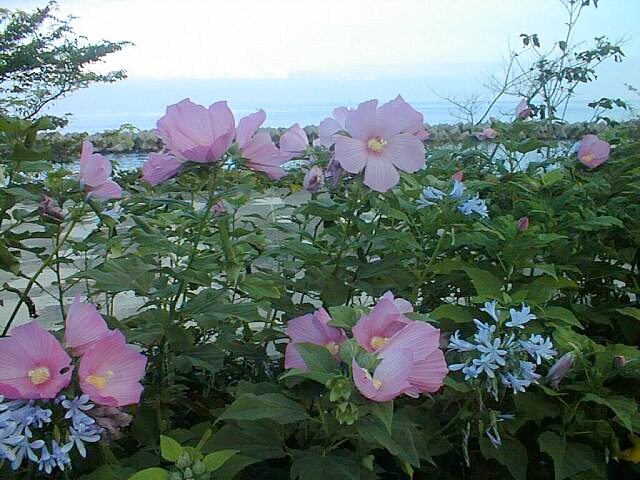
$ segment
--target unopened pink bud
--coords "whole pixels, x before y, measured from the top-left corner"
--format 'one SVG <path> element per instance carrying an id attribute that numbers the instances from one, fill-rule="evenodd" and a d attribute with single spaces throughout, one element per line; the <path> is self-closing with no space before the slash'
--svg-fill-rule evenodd
<path id="1" fill-rule="evenodd" d="M 550 369 L 546 377 L 550 382 L 553 387 L 557 389 L 562 379 L 565 378 L 568 373 L 573 366 L 574 358 L 572 353 L 568 352 L 558 359 L 555 363 Z"/>
<path id="2" fill-rule="evenodd" d="M 210 211 L 213 216 L 218 216 L 222 215 L 225 211 L 225 209 L 224 204 L 222 200 L 220 200 L 212 206 Z"/>
<path id="3" fill-rule="evenodd" d="M 529 221 L 528 217 L 524 216 L 519 219 L 517 223 L 517 229 L 520 231 L 526 231 L 529 227 Z"/>
<path id="4" fill-rule="evenodd" d="M 452 175 L 451 179 L 458 182 L 462 182 L 464 178 L 464 175 L 462 171 L 458 171 Z"/>
<path id="5" fill-rule="evenodd" d="M 616 368 L 621 369 L 625 367 L 627 363 L 627 362 L 626 358 L 622 355 L 616 355 L 613 360 L 614 365 Z"/>
<path id="6" fill-rule="evenodd" d="M 304 188 L 308 191 L 314 192 L 320 189 L 324 184 L 324 173 L 322 169 L 318 166 L 314 165 L 307 173 L 304 178 L 303 183 Z"/>
<path id="7" fill-rule="evenodd" d="M 516 108 L 516 116 L 520 119 L 525 119 L 530 117 L 532 113 L 532 110 L 528 103 L 526 99 L 522 99 L 519 103 Z"/>
<path id="8" fill-rule="evenodd" d="M 43 198 L 39 205 L 39 210 L 42 215 L 48 217 L 61 221 L 65 218 L 64 212 L 55 199 L 46 195 L 43 195 Z"/>

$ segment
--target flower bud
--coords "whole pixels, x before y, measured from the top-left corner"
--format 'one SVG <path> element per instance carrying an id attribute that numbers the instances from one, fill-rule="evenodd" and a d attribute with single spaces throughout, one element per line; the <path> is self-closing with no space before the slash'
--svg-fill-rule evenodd
<path id="1" fill-rule="evenodd" d="M 517 223 L 517 228 L 518 230 L 523 232 L 527 230 L 529 226 L 529 220 L 527 216 L 524 216 L 519 219 Z"/>
<path id="2" fill-rule="evenodd" d="M 519 103 L 516 108 L 516 114 L 517 118 L 521 119 L 525 119 L 530 117 L 532 113 L 532 109 L 529 105 L 526 98 L 525 100 L 524 97 Z"/>
<path id="3" fill-rule="evenodd" d="M 43 195 L 43 198 L 39 205 L 39 210 L 42 216 L 51 218 L 57 221 L 61 221 L 64 220 L 65 216 L 63 211 L 56 200 L 46 195 Z"/>
<path id="4" fill-rule="evenodd" d="M 183 480 L 182 474 L 179 472 L 172 472 L 169 478 L 171 479 L 169 480 Z"/>
<path id="5" fill-rule="evenodd" d="M 464 175 L 462 171 L 458 171 L 452 175 L 451 179 L 458 182 L 462 182 L 464 178 Z"/>
<path id="6" fill-rule="evenodd" d="M 175 464 L 177 468 L 184 469 L 188 468 L 192 463 L 192 460 L 190 456 L 187 452 L 182 452 L 178 458 Z"/>
<path id="7" fill-rule="evenodd" d="M 194 474 L 196 475 L 200 475 L 206 472 L 206 467 L 204 463 L 202 461 L 198 460 L 193 464 L 193 468 L 192 469 Z"/>
<path id="8" fill-rule="evenodd" d="M 572 353 L 568 352 L 558 359 L 552 367 L 550 368 L 546 378 L 547 378 L 553 387 L 557 389 L 561 381 L 568 373 L 573 365 L 574 357 Z"/>
<path id="9" fill-rule="evenodd" d="M 618 369 L 622 369 L 626 366 L 627 362 L 626 358 L 622 355 L 616 355 L 613 360 L 614 367 Z"/>
<path id="10" fill-rule="evenodd" d="M 216 217 L 221 215 L 224 214 L 225 210 L 224 204 L 222 200 L 220 200 L 214 204 L 211 208 L 210 211 L 213 216 Z"/>
<path id="11" fill-rule="evenodd" d="M 317 191 L 323 186 L 325 181 L 324 176 L 323 170 L 318 166 L 314 165 L 307 173 L 304 178 L 303 183 L 304 188 L 308 191 L 313 192 Z"/>
<path id="12" fill-rule="evenodd" d="M 477 132 L 472 135 L 478 140 L 485 140 L 492 139 L 496 138 L 497 134 L 497 131 L 492 128 L 488 127 L 481 132 Z"/>
<path id="13" fill-rule="evenodd" d="M 192 469 L 190 467 L 186 467 L 184 470 L 184 479 L 187 480 L 193 479 L 194 477 Z"/>
<path id="14" fill-rule="evenodd" d="M 105 442 L 109 443 L 110 441 L 122 438 L 122 434 L 121 429 L 131 424 L 132 416 L 124 412 L 120 408 L 114 407 L 98 407 L 91 411 L 91 415 L 95 420 L 98 425 L 105 429 L 105 433 L 102 438 Z"/>

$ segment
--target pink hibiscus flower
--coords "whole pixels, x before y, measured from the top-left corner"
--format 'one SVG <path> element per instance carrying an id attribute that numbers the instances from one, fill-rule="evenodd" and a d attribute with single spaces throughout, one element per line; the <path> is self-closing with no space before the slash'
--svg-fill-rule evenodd
<path id="1" fill-rule="evenodd" d="M 412 306 L 408 301 L 398 298 L 396 300 L 390 292 L 386 292 L 379 300 L 368 315 L 361 317 L 352 329 L 353 335 L 359 345 L 369 352 L 374 352 L 384 345 L 390 338 L 409 324 L 412 321 L 402 314 L 407 313 L 412 311 Z"/>
<path id="2" fill-rule="evenodd" d="M 324 346 L 336 359 L 339 351 L 340 344 L 347 340 L 347 338 L 343 330 L 338 328 L 329 326 L 328 322 L 332 319 L 323 307 L 312 314 L 307 314 L 290 320 L 287 325 L 287 333 L 291 340 L 286 349 L 285 354 L 285 368 L 296 368 L 307 371 L 308 369 L 305 363 L 295 346 L 299 343 L 311 343 L 317 345 Z"/>
<path id="3" fill-rule="evenodd" d="M 578 160 L 590 169 L 596 168 L 608 160 L 610 153 L 610 146 L 608 142 L 601 140 L 595 135 L 591 134 L 585 136 L 580 142 L 580 147 L 578 153 Z"/>
<path id="4" fill-rule="evenodd" d="M 156 133 L 164 142 L 167 149 L 176 156 L 185 161 L 191 161 L 201 163 L 206 163 L 218 161 L 230 146 L 235 135 L 235 122 L 232 112 L 224 101 L 213 103 L 208 109 L 192 102 L 188 98 L 167 107 L 165 116 L 158 120 Z"/>
<path id="5" fill-rule="evenodd" d="M 83 140 L 80 162 L 79 180 L 84 184 L 84 189 L 90 196 L 102 199 L 119 199 L 122 195 L 122 189 L 117 183 L 110 179 L 112 169 L 110 161 L 100 154 L 93 154 L 93 146 L 91 142 Z"/>
<path id="6" fill-rule="evenodd" d="M 257 129 L 263 124 L 266 118 L 266 114 L 262 109 L 257 112 L 249 115 L 241 119 L 238 124 L 236 138 L 241 154 L 247 161 L 247 166 L 253 170 L 265 172 L 271 179 L 279 179 L 287 173 L 280 166 L 288 160 L 280 156 L 279 151 L 273 142 L 268 132 L 262 132 L 256 133 Z"/>
<path id="7" fill-rule="evenodd" d="M 385 192 L 397 184 L 399 180 L 398 169 L 411 173 L 418 171 L 425 163 L 425 151 L 423 143 L 413 134 L 418 124 L 422 122 L 422 115 L 416 111 L 399 96 L 378 108 L 378 100 L 371 100 L 360 104 L 358 108 L 348 113 L 345 122 L 345 129 L 350 136 L 336 135 L 335 158 L 345 170 L 351 173 L 358 173 L 364 169 L 364 184 L 379 192 Z"/>
<path id="8" fill-rule="evenodd" d="M 82 356 L 86 350 L 97 341 L 111 333 L 106 323 L 94 305 L 89 303 L 80 302 L 80 296 L 77 295 L 68 311 L 65 324 L 64 343 L 65 347 L 72 349 L 73 356 Z"/>
<path id="9" fill-rule="evenodd" d="M 143 389 L 139 382 L 143 377 L 147 361 L 146 357 L 125 342 L 124 336 L 120 331 L 116 330 L 92 344 L 81 358 L 78 372 L 80 388 L 86 394 L 97 404 L 106 406 L 119 407 L 138 403 Z"/>
<path id="10" fill-rule="evenodd" d="M 72 372 L 71 359 L 53 335 L 42 327 L 37 322 L 33 321 L 27 324 L 14 328 L 10 337 L 0 339 L 0 394 L 10 399 L 48 399 L 55 398 L 61 390 L 69 384 Z"/>

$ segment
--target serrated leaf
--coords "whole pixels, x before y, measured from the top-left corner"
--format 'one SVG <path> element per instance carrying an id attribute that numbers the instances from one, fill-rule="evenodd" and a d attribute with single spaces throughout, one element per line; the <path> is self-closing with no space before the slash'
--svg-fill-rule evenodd
<path id="1" fill-rule="evenodd" d="M 586 393 L 582 399 L 583 401 L 592 402 L 605 406 L 611 409 L 616 415 L 621 424 L 625 426 L 629 431 L 633 431 L 632 424 L 632 420 L 638 409 L 637 403 L 633 399 L 618 395 L 604 397 L 596 395 L 592 393 Z"/>
<path id="2" fill-rule="evenodd" d="M 169 480 L 169 472 L 164 469 L 156 467 L 152 468 L 148 468 L 144 470 L 140 471 L 129 477 L 129 480 Z"/>

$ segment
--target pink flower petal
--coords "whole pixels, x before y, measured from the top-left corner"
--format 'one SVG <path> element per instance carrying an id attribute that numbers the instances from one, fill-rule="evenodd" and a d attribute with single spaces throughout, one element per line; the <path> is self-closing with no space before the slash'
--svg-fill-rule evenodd
<path id="1" fill-rule="evenodd" d="M 367 371 L 358 365 L 355 358 L 352 361 L 352 370 L 354 382 L 356 386 L 362 395 L 368 399 L 375 400 L 378 393 L 378 391 L 374 386 L 371 378 Z"/>
<path id="2" fill-rule="evenodd" d="M 367 351 L 372 352 L 379 348 L 379 343 L 386 341 L 408 325 L 411 321 L 402 315 L 393 298 L 389 298 L 389 296 L 382 296 L 372 310 L 366 315 L 360 318 L 352 330 L 353 335 L 359 345 Z"/>
<path id="3" fill-rule="evenodd" d="M 375 133 L 379 137 L 388 139 L 397 134 L 404 132 L 411 132 L 415 129 L 416 125 L 423 125 L 423 116 L 415 110 L 399 95 L 395 98 L 380 107 L 377 112 L 377 125 Z"/>
<path id="4" fill-rule="evenodd" d="M 156 153 L 150 153 L 148 159 L 144 164 L 142 168 L 142 180 L 154 186 L 155 186 L 175 176 L 179 172 L 183 165 L 183 162 L 174 157 L 168 155 Z"/>
<path id="5" fill-rule="evenodd" d="M 107 180 L 106 182 L 96 187 L 88 187 L 84 189 L 91 194 L 89 196 L 101 199 L 120 199 L 122 196 L 122 189 L 117 183 L 112 180 Z"/>
<path id="6" fill-rule="evenodd" d="M 440 349 L 436 349 L 429 354 L 425 359 L 414 363 L 409 379 L 409 382 L 414 386 L 416 391 L 420 393 L 427 392 L 434 392 L 441 388 L 448 371 L 448 367 L 443 353 Z"/>
<path id="7" fill-rule="evenodd" d="M 376 132 L 376 127 L 377 117 L 376 113 L 378 102 L 377 100 L 369 100 L 369 101 L 361 103 L 357 108 L 348 113 L 345 122 L 345 128 L 352 138 L 358 139 L 365 142 L 375 136 Z"/>
<path id="8" fill-rule="evenodd" d="M 290 342 L 287 346 L 285 350 L 285 360 L 284 365 L 285 369 L 296 368 L 304 371 L 308 371 L 308 368 L 305 363 L 296 347 L 297 343 L 295 342 Z"/>
<path id="9" fill-rule="evenodd" d="M 236 131 L 236 141 L 241 149 L 242 149 L 249 140 L 256 132 L 259 127 L 263 124 L 266 119 L 266 113 L 261 108 L 259 111 L 242 118 L 239 122 Z"/>
<path id="10" fill-rule="evenodd" d="M 337 122 L 341 128 L 339 129 L 343 130 L 346 128 L 345 126 L 347 115 L 349 114 L 350 110 L 343 106 L 342 106 L 335 108 L 332 113 L 334 118 Z"/>
<path id="11" fill-rule="evenodd" d="M 391 291 L 388 291 L 383 294 L 381 298 L 385 298 L 393 301 L 399 313 L 406 313 L 413 312 L 413 307 L 411 303 L 405 299 L 401 298 L 395 298 Z"/>
<path id="12" fill-rule="evenodd" d="M 425 153 L 425 149 L 423 144 L 416 136 L 406 133 L 402 133 L 391 137 L 381 153 L 381 158 L 386 161 L 391 163 L 401 170 L 411 173 L 415 172 L 421 169 L 426 164 Z"/>
<path id="13" fill-rule="evenodd" d="M 369 155 L 366 142 L 361 140 L 340 135 L 334 135 L 335 145 L 335 159 L 339 162 L 343 169 L 351 173 L 358 173 L 366 166 Z"/>
<path id="14" fill-rule="evenodd" d="M 376 400 L 382 402 L 391 400 L 404 393 L 405 389 L 410 388 L 409 378 L 413 368 L 413 356 L 411 350 L 398 350 L 385 356 L 374 372 L 373 378 L 382 382 Z"/>
<path id="15" fill-rule="evenodd" d="M 77 294 L 66 316 L 64 340 L 65 347 L 73 349 L 73 354 L 77 356 L 81 355 L 96 341 L 102 338 L 110 333 L 106 323 L 94 305 L 89 303 L 80 302 L 80 298 Z"/>
<path id="16" fill-rule="evenodd" d="M 289 159 L 296 157 L 306 150 L 309 144 L 306 132 L 296 123 L 280 137 L 280 150 L 283 155 L 289 157 Z"/>
<path id="17" fill-rule="evenodd" d="M 384 344 L 378 351 L 378 355 L 382 358 L 394 351 L 408 349 L 413 353 L 414 360 L 417 362 L 423 360 L 439 346 L 439 330 L 425 322 L 419 321 L 413 321 L 397 333 Z"/>
<path id="18" fill-rule="evenodd" d="M 399 181 L 399 174 L 395 167 L 392 163 L 381 156 L 377 155 L 369 155 L 365 169 L 364 182 L 362 182 L 373 190 L 380 192 L 385 192 L 395 186 Z"/>
<path id="19" fill-rule="evenodd" d="M 90 141 L 83 141 L 80 163 L 79 179 L 86 185 L 90 187 L 96 187 L 102 184 L 108 180 L 111 174 L 112 169 L 110 161 L 100 154 L 93 154 L 93 147 Z"/>
<path id="20" fill-rule="evenodd" d="M 344 126 L 337 121 L 333 118 L 327 117 L 319 124 L 318 131 L 319 138 L 321 145 L 322 145 L 328 148 L 332 146 L 335 143 L 334 134 L 342 130 L 344 130 Z"/>

